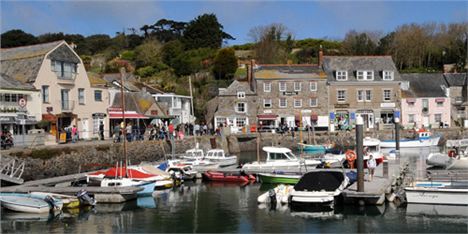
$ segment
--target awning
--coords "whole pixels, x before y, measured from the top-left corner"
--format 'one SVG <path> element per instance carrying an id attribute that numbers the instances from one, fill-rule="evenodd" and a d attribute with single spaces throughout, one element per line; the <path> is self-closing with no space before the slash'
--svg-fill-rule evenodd
<path id="1" fill-rule="evenodd" d="M 112 119 L 123 119 L 123 116 L 128 119 L 148 119 L 150 118 L 146 116 L 132 111 L 127 111 L 123 114 L 125 115 L 122 115 L 122 112 L 109 112 L 109 118 Z"/>
<path id="2" fill-rule="evenodd" d="M 0 119 L 0 123 L 3 124 L 15 124 L 16 122 L 16 118 L 11 116 L 1 116 Z"/>
<path id="3" fill-rule="evenodd" d="M 258 120 L 275 120 L 277 119 L 278 115 L 272 114 L 260 114 L 262 115 L 257 115 Z"/>
<path id="4" fill-rule="evenodd" d="M 436 102 L 438 103 L 446 101 L 445 100 L 445 98 L 436 98 L 435 101 Z"/>
<path id="5" fill-rule="evenodd" d="M 409 103 L 415 103 L 416 101 L 417 100 L 413 98 L 410 98 L 406 99 L 406 102 Z"/>

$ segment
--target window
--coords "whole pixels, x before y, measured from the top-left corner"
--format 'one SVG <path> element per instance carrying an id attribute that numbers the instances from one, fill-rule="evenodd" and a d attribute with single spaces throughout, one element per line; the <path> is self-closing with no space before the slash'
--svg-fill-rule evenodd
<path id="1" fill-rule="evenodd" d="M 383 100 L 386 101 L 391 101 L 392 97 L 391 99 L 391 95 L 392 91 L 390 89 L 387 89 L 383 90 Z"/>
<path id="2" fill-rule="evenodd" d="M 301 91 L 301 82 L 294 82 L 294 91 Z"/>
<path id="3" fill-rule="evenodd" d="M 238 90 L 237 94 L 237 98 L 240 99 L 246 98 L 245 97 L 245 92 L 239 92 Z"/>
<path id="4" fill-rule="evenodd" d="M 100 117 L 96 116 L 94 117 L 93 118 L 93 133 L 95 134 L 99 133 L 99 127 L 101 122 L 104 123 L 104 119 Z"/>
<path id="5" fill-rule="evenodd" d="M 11 94 L 5 94 L 5 99 L 4 97 L 5 102 L 11 102 Z"/>
<path id="6" fill-rule="evenodd" d="M 394 72 L 392 71 L 383 71 L 383 80 L 393 80 L 394 78 Z"/>
<path id="7" fill-rule="evenodd" d="M 442 114 L 435 114 L 434 117 L 435 123 L 439 123 L 442 122 Z"/>
<path id="8" fill-rule="evenodd" d="M 415 122 L 414 117 L 415 117 L 414 114 L 408 114 L 408 123 L 414 123 Z"/>
<path id="9" fill-rule="evenodd" d="M 265 82 L 264 85 L 264 92 L 271 92 L 271 83 L 269 82 Z"/>
<path id="10" fill-rule="evenodd" d="M 439 107 L 443 107 L 443 102 L 436 102 L 438 108 Z"/>
<path id="11" fill-rule="evenodd" d="M 279 91 L 286 91 L 287 87 L 286 82 L 279 82 Z"/>
<path id="12" fill-rule="evenodd" d="M 340 102 L 345 102 L 346 100 L 346 90 L 338 90 L 337 93 L 337 101 Z"/>
<path id="13" fill-rule="evenodd" d="M 52 61 L 52 69 L 60 79 L 74 79 L 77 72 L 77 64 L 60 61 L 54 61 L 56 60 Z"/>
<path id="14" fill-rule="evenodd" d="M 357 80 L 372 80 L 374 79 L 374 75 L 373 71 L 357 71 Z"/>
<path id="15" fill-rule="evenodd" d="M 102 91 L 100 90 L 95 90 L 94 93 L 94 97 L 95 101 L 100 101 L 98 102 L 102 101 Z"/>
<path id="16" fill-rule="evenodd" d="M 295 108 L 299 108 L 302 107 L 302 99 L 294 99 L 294 106 Z"/>
<path id="17" fill-rule="evenodd" d="M 67 89 L 62 89 L 61 92 L 61 106 L 62 110 L 70 110 L 70 105 L 69 94 L 69 90 Z"/>
<path id="18" fill-rule="evenodd" d="M 380 116 L 381 118 L 382 123 L 385 124 L 394 124 L 394 112 L 392 111 L 382 111 Z"/>
<path id="19" fill-rule="evenodd" d="M 310 91 L 317 91 L 317 82 L 310 82 Z"/>
<path id="20" fill-rule="evenodd" d="M 357 101 L 360 102 L 370 102 L 372 98 L 371 91 L 372 90 L 358 90 L 357 93 Z"/>
<path id="21" fill-rule="evenodd" d="M 246 121 L 247 122 L 245 117 L 237 117 L 236 120 L 236 126 L 239 127 L 244 127 L 246 125 Z"/>
<path id="22" fill-rule="evenodd" d="M 336 71 L 336 80 L 340 81 L 344 81 L 347 80 L 347 71 Z"/>
<path id="23" fill-rule="evenodd" d="M 317 107 L 318 105 L 318 99 L 316 98 L 311 98 L 310 101 L 310 107 Z"/>
<path id="24" fill-rule="evenodd" d="M 236 112 L 241 113 L 245 113 L 247 108 L 247 104 L 243 102 L 239 102 L 238 104 L 237 102 L 236 108 Z"/>
<path id="25" fill-rule="evenodd" d="M 19 100 L 18 99 L 16 94 L 11 94 L 11 102 L 15 103 Z"/>
<path id="26" fill-rule="evenodd" d="M 263 100 L 264 106 L 264 108 L 271 108 L 272 106 L 272 100 L 270 99 L 265 99 Z"/>
<path id="27" fill-rule="evenodd" d="M 280 98 L 279 101 L 279 107 L 282 108 L 286 108 L 287 106 L 287 102 L 286 98 Z"/>
<path id="28" fill-rule="evenodd" d="M 49 86 L 42 86 L 42 99 L 43 103 L 48 103 L 49 101 Z"/>
<path id="29" fill-rule="evenodd" d="M 217 126 L 222 125 L 220 124 L 224 125 L 227 124 L 227 121 L 225 117 L 216 117 L 216 122 Z"/>
<path id="30" fill-rule="evenodd" d="M 79 104 L 85 104 L 85 93 L 83 88 L 79 88 L 78 91 L 78 98 Z"/>

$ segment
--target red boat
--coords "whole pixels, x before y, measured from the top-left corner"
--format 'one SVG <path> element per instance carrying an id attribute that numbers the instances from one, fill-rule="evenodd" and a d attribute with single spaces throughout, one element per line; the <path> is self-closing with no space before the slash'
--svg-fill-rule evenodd
<path id="1" fill-rule="evenodd" d="M 100 179 L 106 177 L 106 178 L 119 177 L 125 177 L 134 179 L 139 180 L 151 180 L 158 175 L 149 174 L 142 172 L 141 171 L 124 167 L 113 167 L 108 169 L 87 174 L 88 178 L 95 178 Z"/>
<path id="2" fill-rule="evenodd" d="M 210 181 L 234 182 L 245 183 L 245 182 L 254 181 L 256 180 L 255 176 L 251 175 L 248 175 L 244 173 L 237 174 L 218 172 L 210 171 L 206 171 L 208 172 L 203 173 L 203 178 Z"/>

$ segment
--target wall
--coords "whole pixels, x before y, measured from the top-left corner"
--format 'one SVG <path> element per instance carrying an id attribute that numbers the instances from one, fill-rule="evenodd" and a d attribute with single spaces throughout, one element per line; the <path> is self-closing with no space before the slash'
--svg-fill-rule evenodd
<path id="1" fill-rule="evenodd" d="M 424 123 L 424 116 L 427 116 L 429 123 L 433 128 L 439 128 L 439 123 L 435 121 L 435 114 L 442 114 L 442 122 L 450 126 L 451 126 L 451 102 L 450 98 L 440 97 L 438 98 L 410 98 L 415 101 L 413 105 L 411 105 L 406 101 L 409 99 L 402 99 L 401 103 L 402 119 L 402 125 L 408 128 L 414 127 L 414 124 L 409 122 L 409 115 L 413 113 L 415 123 L 418 128 L 422 127 Z M 422 112 L 423 104 L 423 99 L 427 99 L 429 105 L 427 114 Z M 438 106 L 435 100 L 438 99 L 444 99 L 444 102 L 442 102 L 442 106 Z"/>

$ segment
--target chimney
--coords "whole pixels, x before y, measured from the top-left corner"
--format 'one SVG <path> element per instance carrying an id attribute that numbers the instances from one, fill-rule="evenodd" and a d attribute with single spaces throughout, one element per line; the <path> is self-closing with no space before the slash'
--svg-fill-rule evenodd
<path id="1" fill-rule="evenodd" d="M 247 65 L 247 70 L 248 76 L 247 74 L 248 80 L 248 82 L 250 86 L 251 90 L 254 90 L 254 86 L 253 82 L 254 84 L 253 77 L 253 72 L 254 68 L 255 60 L 251 59 L 250 61 L 250 65 Z"/>
<path id="2" fill-rule="evenodd" d="M 321 66 L 322 66 L 323 60 L 323 54 L 322 45 L 320 45 L 319 52 L 318 61 L 318 65 Z"/>
<path id="3" fill-rule="evenodd" d="M 74 51 L 76 49 L 77 45 L 75 43 L 72 42 L 71 41 L 70 46 Z"/>

